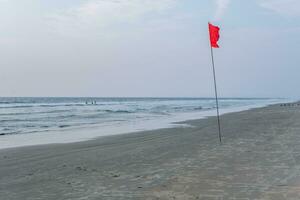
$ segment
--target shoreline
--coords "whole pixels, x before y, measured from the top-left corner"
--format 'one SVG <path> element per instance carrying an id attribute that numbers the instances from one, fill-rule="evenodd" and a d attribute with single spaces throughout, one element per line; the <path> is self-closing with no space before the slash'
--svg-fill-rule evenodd
<path id="1" fill-rule="evenodd" d="M 44 145 L 0 150 L 0 191 L 2 198 L 13 200 L 45 199 L 49 200 L 64 199 L 106 199 L 110 200 L 129 199 L 137 200 L 142 199 L 158 199 L 162 200 L 175 199 L 255 199 L 259 200 L 270 199 L 292 200 L 300 199 L 300 134 L 300 106 L 282 106 L 276 105 L 223 115 L 221 117 L 224 142 L 220 145 L 218 139 L 216 121 L 215 117 L 189 121 L 190 126 L 164 129 L 112 136 L 78 143 Z"/>
<path id="2" fill-rule="evenodd" d="M 175 128 L 181 126 L 186 126 L 183 122 L 187 122 L 191 120 L 198 120 L 207 118 L 212 117 L 216 115 L 216 110 L 211 110 L 203 111 L 196 113 L 183 113 L 180 115 L 176 115 L 172 116 L 162 119 L 158 119 L 152 120 L 139 124 L 116 127 L 95 127 L 72 129 L 73 130 L 55 131 L 22 134 L 8 135 L 4 135 L 0 136 L 0 151 L 4 149 L 16 148 L 20 148 L 30 146 L 34 146 L 54 144 L 67 144 L 88 141 L 110 136 L 128 134 L 146 131 L 151 131 L 163 129 L 168 128 Z M 226 108 L 220 109 L 220 115 L 244 111 L 252 109 L 265 107 L 276 104 L 286 102 L 288 103 L 290 101 L 283 101 L 278 101 L 270 103 L 257 104 L 253 105 L 236 107 L 232 108 Z"/>

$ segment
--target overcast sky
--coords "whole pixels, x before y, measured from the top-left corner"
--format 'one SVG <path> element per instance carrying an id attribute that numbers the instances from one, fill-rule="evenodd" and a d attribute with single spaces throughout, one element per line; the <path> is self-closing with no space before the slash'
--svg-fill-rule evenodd
<path id="1" fill-rule="evenodd" d="M 167 0 L 0 0 L 0 96 L 122 96 L 205 97 L 214 95 L 207 27 L 207 22 L 210 21 L 221 27 L 220 49 L 215 49 L 215 58 L 219 91 L 221 97 L 300 97 L 300 50 L 300 0 L 294 0 Z"/>

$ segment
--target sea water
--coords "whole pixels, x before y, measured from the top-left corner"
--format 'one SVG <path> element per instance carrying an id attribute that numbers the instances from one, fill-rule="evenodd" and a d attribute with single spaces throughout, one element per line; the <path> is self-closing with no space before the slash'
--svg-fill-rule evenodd
<path id="1" fill-rule="evenodd" d="M 176 126 L 175 122 L 200 118 L 215 115 L 216 104 L 214 98 L 91 98 L 84 97 L 78 98 L 44 98 L 0 97 L 0 148 L 52 143 L 62 143 L 79 141 L 94 138 L 100 136 L 155 129 Z M 233 98 L 228 98 L 224 99 L 219 99 L 219 104 L 221 113 L 239 111 L 251 108 L 259 107 L 283 101 L 282 99 Z"/>

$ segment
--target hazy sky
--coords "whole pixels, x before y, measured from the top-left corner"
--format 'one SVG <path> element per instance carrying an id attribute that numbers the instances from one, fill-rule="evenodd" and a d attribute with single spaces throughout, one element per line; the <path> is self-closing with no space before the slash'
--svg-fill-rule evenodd
<path id="1" fill-rule="evenodd" d="M 0 0 L 0 96 L 192 96 L 214 96 L 207 26 L 209 20 L 221 27 L 220 49 L 215 49 L 215 56 L 218 84 L 220 96 L 227 97 L 300 97 L 300 50 L 300 0 L 154 0 Z"/>

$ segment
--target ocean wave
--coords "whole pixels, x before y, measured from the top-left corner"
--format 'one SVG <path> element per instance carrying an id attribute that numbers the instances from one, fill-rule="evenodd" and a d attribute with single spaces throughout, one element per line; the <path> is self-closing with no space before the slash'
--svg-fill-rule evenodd
<path id="1" fill-rule="evenodd" d="M 152 111 L 151 114 L 159 115 L 163 115 L 167 116 L 168 115 L 172 115 L 170 113 L 163 111 Z"/>
<path id="2" fill-rule="evenodd" d="M 51 116 L 52 117 L 48 116 L 44 117 L 32 116 L 32 118 L 16 118 L 6 119 L 2 119 L 1 118 L 0 123 L 4 123 L 15 122 L 13 123 L 20 122 L 31 122 L 48 121 L 53 119 L 58 120 L 58 119 L 62 120 L 60 119 L 73 118 L 79 116 L 75 114 L 65 114 L 67 115 Z"/>
<path id="3" fill-rule="evenodd" d="M 56 107 L 72 107 L 70 106 L 77 107 L 85 106 L 89 106 L 91 105 L 79 104 L 43 104 L 41 105 L 37 104 L 32 104 L 28 105 L 21 105 L 5 106 L 0 106 L 0 109 L 15 108 L 31 108 L 36 107 L 34 108 L 45 107 L 53 108 Z M 10 103 L 9 105 L 11 105 Z M 94 105 L 95 107 L 95 104 Z"/>
<path id="4" fill-rule="evenodd" d="M 14 112 L 10 113 L 0 113 L 0 116 L 18 116 L 25 115 L 46 114 L 51 114 L 64 113 L 71 112 L 71 110 L 51 110 L 49 111 L 32 112 L 20 112 L 12 113 Z"/>
<path id="5" fill-rule="evenodd" d="M 124 113 L 125 114 L 134 113 L 136 112 L 125 110 L 103 110 L 104 112 L 111 113 Z"/>
<path id="6" fill-rule="evenodd" d="M 80 106 L 88 106 L 84 104 L 60 104 L 52 105 L 48 104 L 50 105 L 40 105 L 35 107 L 66 107 L 75 106 L 73 107 Z"/>
<path id="7" fill-rule="evenodd" d="M 202 110 L 204 108 L 200 106 L 198 107 L 196 107 L 192 110 Z"/>
<path id="8" fill-rule="evenodd" d="M 1 102 L 0 100 L 0 105 L 3 104 L 18 104 L 27 103 L 29 102 L 17 101 L 3 101 Z"/>
<path id="9" fill-rule="evenodd" d="M 62 128 L 66 128 L 71 126 L 72 125 L 68 125 L 62 124 L 64 125 L 60 125 L 57 127 Z"/>
<path id="10" fill-rule="evenodd" d="M 17 105 L 15 106 L 0 106 L 0 109 L 14 108 L 26 108 L 35 107 L 31 105 Z"/>

